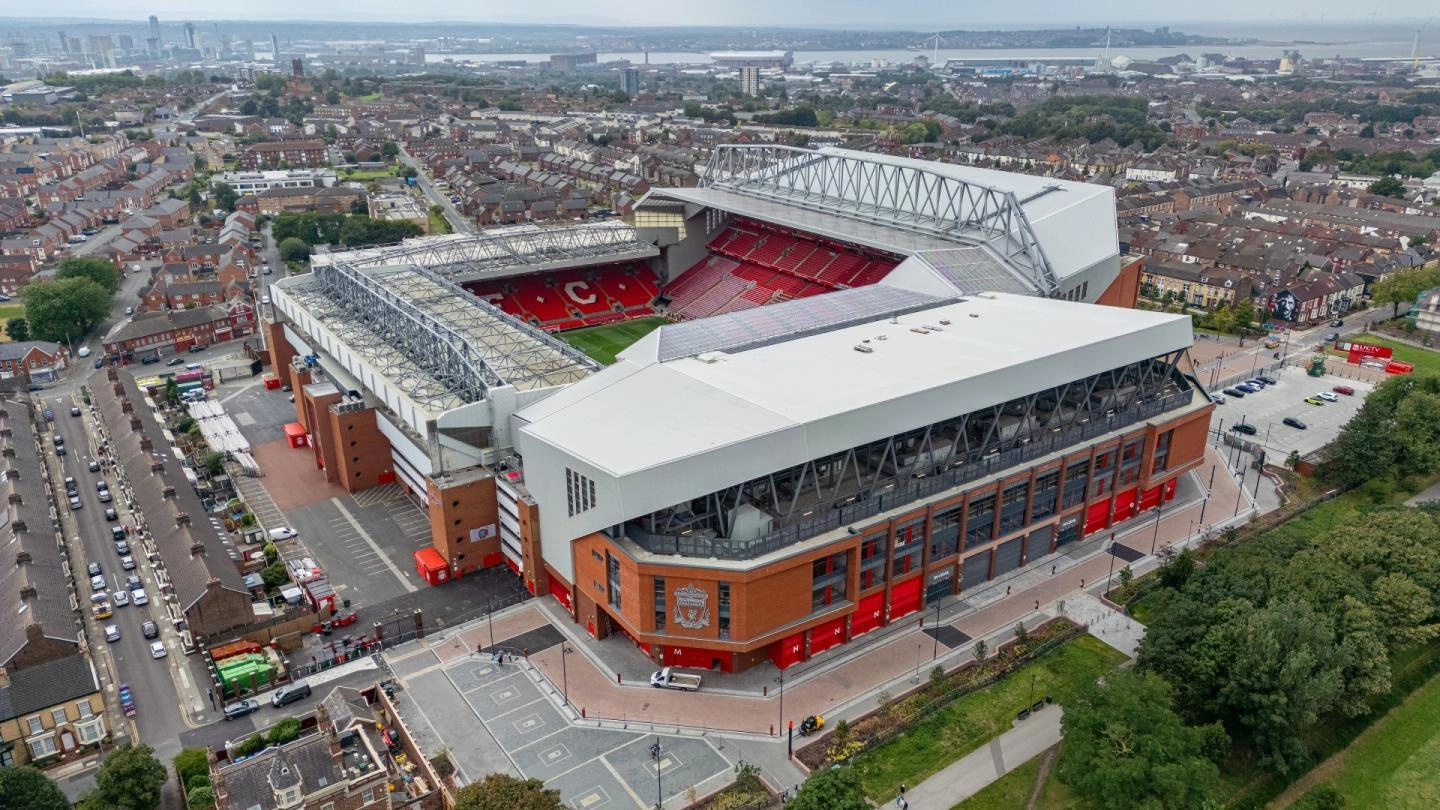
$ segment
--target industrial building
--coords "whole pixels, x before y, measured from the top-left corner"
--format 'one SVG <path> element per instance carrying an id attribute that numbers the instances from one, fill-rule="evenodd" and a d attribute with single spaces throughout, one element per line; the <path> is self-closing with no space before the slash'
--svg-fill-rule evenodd
<path id="1" fill-rule="evenodd" d="M 395 247 L 320 254 L 312 273 L 275 282 L 267 337 L 274 364 L 294 386 L 296 407 L 323 475 L 353 491 L 398 481 L 430 512 L 436 581 L 506 564 L 537 594 L 551 594 L 596 638 L 622 633 L 659 663 L 734 671 L 768 660 L 783 668 L 1133 518 L 1173 497 L 1176 478 L 1200 463 L 1212 405 L 1190 371 L 1188 318 L 1133 310 L 1140 268 L 1121 265 L 1111 188 L 842 150 L 738 145 L 717 148 L 700 187 L 656 189 L 638 204 L 632 223 L 518 229 L 417 239 Z M 661 313 L 670 319 L 603 367 L 554 335 L 572 328 Z"/>

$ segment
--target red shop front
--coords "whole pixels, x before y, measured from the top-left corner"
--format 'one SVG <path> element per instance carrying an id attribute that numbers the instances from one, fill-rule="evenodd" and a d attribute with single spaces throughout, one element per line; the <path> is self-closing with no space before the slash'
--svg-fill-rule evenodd
<path id="1" fill-rule="evenodd" d="M 851 632 L 852 638 L 880 627 L 883 623 L 884 601 L 884 593 L 883 589 L 861 598 L 857 610 L 852 616 Z"/>
<path id="2" fill-rule="evenodd" d="M 824 623 L 813 628 L 809 631 L 810 639 L 810 655 L 813 656 L 839 645 L 845 641 L 845 631 L 846 617 L 842 616 L 834 620 Z"/>
<path id="3" fill-rule="evenodd" d="M 769 657 L 776 667 L 783 670 L 794 664 L 804 660 L 804 632 L 786 637 L 770 646 Z"/>
<path id="4" fill-rule="evenodd" d="M 921 606 L 922 592 L 922 578 L 918 576 L 892 586 L 891 593 L 889 620 L 892 622 L 899 618 L 919 610 Z"/>

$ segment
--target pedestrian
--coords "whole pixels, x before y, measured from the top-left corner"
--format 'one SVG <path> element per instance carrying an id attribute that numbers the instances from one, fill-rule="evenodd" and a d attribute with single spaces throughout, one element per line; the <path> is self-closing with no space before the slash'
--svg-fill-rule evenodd
<path id="1" fill-rule="evenodd" d="M 1039 610 L 1040 606 L 1039 599 L 1035 600 L 1035 610 Z"/>
<path id="2" fill-rule="evenodd" d="M 900 783 L 899 794 L 903 797 L 906 791 L 906 787 L 904 783 Z"/>
<path id="3" fill-rule="evenodd" d="M 1008 597 L 1011 593 L 1011 586 L 1007 585 L 1006 592 L 1006 596 Z"/>
<path id="4" fill-rule="evenodd" d="M 1085 586 L 1085 580 L 1081 577 L 1080 583 L 1080 587 L 1083 589 Z"/>
<path id="5" fill-rule="evenodd" d="M 1051 574 L 1052 576 L 1055 575 L 1057 567 L 1056 565 L 1052 565 Z"/>

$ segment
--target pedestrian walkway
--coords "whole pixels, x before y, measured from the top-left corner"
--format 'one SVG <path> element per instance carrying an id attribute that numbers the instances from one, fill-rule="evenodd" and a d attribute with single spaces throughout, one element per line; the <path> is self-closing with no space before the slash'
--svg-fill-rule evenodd
<path id="1" fill-rule="evenodd" d="M 910 810 L 948 810 L 1061 741 L 1062 708 L 1057 705 L 1050 705 L 1022 720 L 1017 720 L 1014 727 L 904 793 Z"/>
<path id="2" fill-rule="evenodd" d="M 1139 644 L 1145 633 L 1145 626 L 1086 592 L 1081 592 L 1065 600 L 1064 614 L 1073 621 L 1086 625 L 1090 634 L 1132 659 L 1136 658 Z"/>

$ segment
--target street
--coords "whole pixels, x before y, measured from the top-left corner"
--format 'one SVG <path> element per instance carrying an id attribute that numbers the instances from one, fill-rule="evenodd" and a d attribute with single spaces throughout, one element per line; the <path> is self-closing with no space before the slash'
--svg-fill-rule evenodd
<path id="1" fill-rule="evenodd" d="M 400 144 L 399 160 L 417 171 L 416 181 L 431 205 L 441 205 L 447 220 L 455 233 L 474 233 L 476 229 L 474 221 L 459 212 L 447 196 L 436 189 L 429 177 L 429 170 L 405 151 L 403 144 Z"/>

